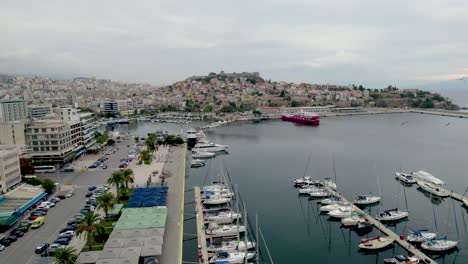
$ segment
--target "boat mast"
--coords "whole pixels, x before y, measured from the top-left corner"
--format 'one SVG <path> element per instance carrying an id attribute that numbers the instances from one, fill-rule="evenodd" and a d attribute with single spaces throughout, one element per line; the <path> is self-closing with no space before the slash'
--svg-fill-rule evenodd
<path id="1" fill-rule="evenodd" d="M 256 212 L 256 246 L 255 244 L 256 250 L 256 256 L 257 260 L 259 260 L 259 242 L 258 225 L 258 212 Z M 258 261 L 256 262 L 258 263 Z"/>
<path id="2" fill-rule="evenodd" d="M 337 176 L 336 171 L 335 160 L 335 156 L 333 153 L 333 165 L 334 179 L 335 184 L 337 185 Z"/>
<path id="3" fill-rule="evenodd" d="M 312 153 L 310 153 L 308 157 L 308 161 L 304 171 L 303 177 L 307 176 L 306 175 L 306 173 L 310 163 Z"/>
<path id="4" fill-rule="evenodd" d="M 247 264 L 247 256 L 248 252 L 247 241 L 248 231 L 248 227 L 247 220 L 248 222 L 246 207 L 245 203 L 243 204 L 244 210 L 244 219 L 245 230 L 244 237 L 245 249 L 244 264 Z"/>

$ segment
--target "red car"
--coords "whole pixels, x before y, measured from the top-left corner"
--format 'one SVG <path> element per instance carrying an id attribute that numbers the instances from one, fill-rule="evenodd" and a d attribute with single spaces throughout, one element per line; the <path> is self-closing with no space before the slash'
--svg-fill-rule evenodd
<path id="1" fill-rule="evenodd" d="M 119 166 L 119 168 L 127 168 L 128 166 L 128 164 L 126 163 L 121 163 Z"/>
<path id="2" fill-rule="evenodd" d="M 34 220 L 39 216 L 33 215 L 32 215 L 27 219 L 33 221 Z"/>

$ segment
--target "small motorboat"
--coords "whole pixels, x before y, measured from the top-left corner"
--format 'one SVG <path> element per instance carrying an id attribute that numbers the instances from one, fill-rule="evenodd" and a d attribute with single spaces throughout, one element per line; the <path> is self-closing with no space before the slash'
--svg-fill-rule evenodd
<path id="1" fill-rule="evenodd" d="M 225 152 L 228 148 L 230 146 L 226 145 L 222 145 L 213 143 L 197 143 L 192 150 L 203 152 Z"/>
<path id="2" fill-rule="evenodd" d="M 238 251 L 228 252 L 222 251 L 218 251 L 217 254 L 209 259 L 209 263 L 214 263 L 212 264 L 219 263 L 240 264 L 245 263 L 245 260 L 249 260 L 254 258 L 255 257 L 255 253 L 246 252 Z"/>
<path id="3" fill-rule="evenodd" d="M 340 203 L 343 201 L 342 197 L 338 196 L 331 196 L 331 197 L 324 199 L 319 203 L 327 205 L 331 204 Z"/>
<path id="4" fill-rule="evenodd" d="M 359 195 L 361 196 L 357 196 L 353 201 L 354 204 L 359 205 L 366 205 L 378 203 L 381 199 L 382 198 L 378 196 L 368 195 Z"/>
<path id="5" fill-rule="evenodd" d="M 396 172 L 396 177 L 401 181 L 408 184 L 412 184 L 416 183 L 416 179 L 410 174 L 408 174 L 400 172 Z"/>
<path id="6" fill-rule="evenodd" d="M 245 232 L 246 229 L 245 226 L 235 225 L 219 225 L 215 223 L 210 223 L 209 227 L 206 230 L 206 234 L 210 235 L 225 236 L 232 236 L 237 235 L 241 232 Z"/>
<path id="7" fill-rule="evenodd" d="M 458 241 L 455 241 L 447 240 L 447 237 L 443 237 L 441 238 L 437 238 L 423 242 L 421 245 L 422 249 L 430 251 L 434 251 L 441 252 L 450 250 L 458 246 Z"/>
<path id="8" fill-rule="evenodd" d="M 213 242 L 207 249 L 210 252 L 226 251 L 227 252 L 242 251 L 249 250 L 255 248 L 256 244 L 255 242 L 247 241 L 247 243 L 244 242 L 246 241 L 242 241 L 232 240 L 224 241 L 220 239 L 222 241 L 216 241 L 218 240 L 216 237 Z"/>
<path id="9" fill-rule="evenodd" d="M 394 209 L 385 210 L 379 213 L 376 217 L 377 220 L 382 221 L 395 221 L 408 217 L 408 212 L 400 211 L 399 212 L 398 208 L 394 208 Z"/>
<path id="10" fill-rule="evenodd" d="M 310 198 L 311 197 L 318 198 L 326 197 L 330 195 L 329 194 L 326 190 L 320 189 L 319 190 L 313 191 L 309 193 Z"/>
<path id="11" fill-rule="evenodd" d="M 336 190 L 337 186 L 335 182 L 330 178 L 325 178 L 323 182 L 323 185 L 326 187 L 330 188 L 334 190 Z"/>
<path id="12" fill-rule="evenodd" d="M 378 236 L 373 238 L 367 239 L 362 239 L 360 245 L 359 243 L 359 248 L 369 250 L 373 250 L 380 249 L 384 248 L 388 246 L 394 242 L 394 239 L 389 237 L 382 237 Z"/>
<path id="13" fill-rule="evenodd" d="M 312 192 L 321 191 L 322 189 L 312 185 L 310 186 L 309 186 L 305 188 L 301 188 L 298 190 L 299 194 L 310 194 Z"/>
<path id="14" fill-rule="evenodd" d="M 190 164 L 192 168 L 196 168 L 205 166 L 205 162 L 200 160 L 192 160 Z"/>
<path id="15" fill-rule="evenodd" d="M 387 264 L 416 264 L 420 262 L 420 259 L 413 256 L 413 257 L 406 256 L 402 255 L 398 255 L 393 258 L 388 258 L 384 259 L 384 263 Z"/>
<path id="16" fill-rule="evenodd" d="M 418 186 L 422 189 L 435 195 L 442 197 L 447 197 L 450 195 L 450 191 L 446 189 L 439 185 L 434 184 L 429 182 L 423 181 L 417 181 Z"/>
<path id="17" fill-rule="evenodd" d="M 218 190 L 207 190 L 203 192 L 204 196 L 202 199 L 210 199 L 210 197 L 217 196 L 215 197 L 229 198 L 233 198 L 235 194 L 228 189 L 220 189 Z"/>
<path id="18" fill-rule="evenodd" d="M 305 176 L 299 179 L 294 180 L 294 184 L 295 186 L 299 186 L 305 184 L 309 184 L 313 183 L 313 179 L 312 181 L 311 176 Z"/>
<path id="19" fill-rule="evenodd" d="M 427 231 L 429 230 L 426 229 L 423 229 L 419 230 L 411 230 L 409 235 L 406 237 L 407 241 L 415 243 L 425 242 L 423 241 L 430 240 L 436 238 L 437 234 L 438 233 L 432 233 Z"/>
<path id="20" fill-rule="evenodd" d="M 352 214 L 350 215 L 352 216 L 343 218 L 341 220 L 342 225 L 346 227 L 359 225 L 358 224 L 358 223 L 366 221 L 365 217 L 364 219 L 364 214 L 356 212 Z"/>
<path id="21" fill-rule="evenodd" d="M 353 211 L 352 207 L 350 206 L 346 207 L 341 207 L 336 210 L 331 211 L 327 213 L 330 217 L 335 218 L 342 218 L 349 217 L 352 215 Z"/>
<path id="22" fill-rule="evenodd" d="M 339 208 L 349 206 L 349 204 L 344 202 L 340 203 L 338 203 L 326 205 L 320 207 L 320 211 L 325 212 L 327 212 L 339 209 Z"/>
<path id="23" fill-rule="evenodd" d="M 353 227 L 353 228 L 357 233 L 361 233 L 365 232 L 370 231 L 374 228 L 373 227 L 372 223 L 371 223 L 367 221 L 359 221 L 358 224 Z"/>
<path id="24" fill-rule="evenodd" d="M 196 151 L 192 154 L 192 158 L 195 159 L 207 159 L 212 158 L 217 154 L 210 152 L 206 152 Z"/>

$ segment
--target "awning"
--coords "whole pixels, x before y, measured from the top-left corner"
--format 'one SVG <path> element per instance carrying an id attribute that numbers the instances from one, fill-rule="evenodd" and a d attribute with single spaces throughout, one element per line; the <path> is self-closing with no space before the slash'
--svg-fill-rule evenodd
<path id="1" fill-rule="evenodd" d="M 78 157 L 83 154 L 86 153 L 87 150 L 85 149 L 83 149 L 79 151 L 75 154 L 75 158 Z"/>

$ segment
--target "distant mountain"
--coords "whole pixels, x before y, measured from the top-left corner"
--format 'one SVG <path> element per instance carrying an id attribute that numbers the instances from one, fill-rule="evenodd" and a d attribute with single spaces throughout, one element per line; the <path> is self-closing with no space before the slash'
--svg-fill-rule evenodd
<path id="1" fill-rule="evenodd" d="M 433 83 L 429 83 L 424 85 L 420 85 L 416 87 L 423 90 L 427 90 L 439 93 L 444 96 L 450 98 L 452 102 L 462 107 L 468 107 L 468 77 L 462 79 L 450 80 Z"/>

